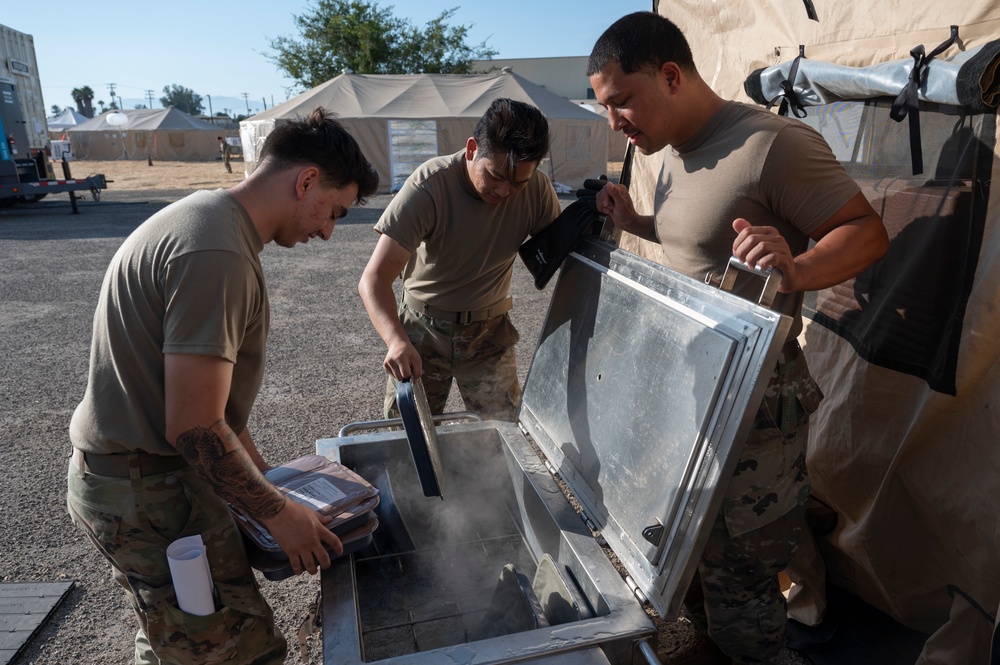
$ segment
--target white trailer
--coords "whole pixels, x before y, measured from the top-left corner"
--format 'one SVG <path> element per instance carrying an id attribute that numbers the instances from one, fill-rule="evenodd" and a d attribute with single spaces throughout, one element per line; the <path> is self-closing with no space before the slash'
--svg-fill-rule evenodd
<path id="1" fill-rule="evenodd" d="M 0 24 L 0 206 L 36 201 L 50 193 L 69 192 L 75 213 L 76 210 L 75 191 L 90 190 L 96 200 L 107 184 L 102 173 L 82 179 L 71 179 L 66 168 L 63 180 L 56 179 L 52 167 L 45 108 L 32 36 Z"/>

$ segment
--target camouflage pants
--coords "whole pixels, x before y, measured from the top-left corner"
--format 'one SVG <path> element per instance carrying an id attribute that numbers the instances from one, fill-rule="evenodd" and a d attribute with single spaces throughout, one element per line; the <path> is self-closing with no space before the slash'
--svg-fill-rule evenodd
<path id="1" fill-rule="evenodd" d="M 805 506 L 798 506 L 788 513 L 737 539 L 730 538 L 724 518 L 720 515 L 712 526 L 712 531 L 685 599 L 685 614 L 696 628 L 707 635 L 728 655 L 741 665 L 778 664 L 786 638 L 786 607 L 777 576 L 791 561 L 805 528 Z"/>
<path id="2" fill-rule="evenodd" d="M 68 478 L 67 506 L 73 522 L 82 529 L 111 564 L 116 581 L 122 586 L 141 625 L 135 640 L 135 663 L 145 665 L 169 664 L 186 665 L 224 663 L 251 665 L 281 665 L 284 661 L 287 643 L 274 624 L 272 611 L 261 594 L 247 559 L 242 539 L 232 519 L 227 505 L 190 469 L 140 478 L 137 463 L 129 479 L 112 478 L 86 473 L 71 462 Z M 208 616 L 189 615 L 178 608 L 165 551 L 171 541 L 197 533 L 203 537 L 217 594 L 218 611 Z"/>
<path id="3" fill-rule="evenodd" d="M 728 486 L 720 513 L 716 518 L 685 601 L 685 612 L 696 628 L 709 635 L 724 652 L 743 665 L 775 663 L 786 641 L 786 606 L 776 575 L 787 567 L 797 549 L 805 527 L 805 501 L 810 493 L 804 452 L 808 438 L 808 418 L 823 396 L 810 375 L 797 343 L 786 344 L 766 388 L 764 398 Z"/>
<path id="4" fill-rule="evenodd" d="M 466 325 L 431 318 L 420 314 L 401 303 L 398 315 L 412 343 L 421 356 L 423 369 L 421 379 L 432 414 L 443 414 L 453 380 L 456 381 L 467 410 L 481 414 L 485 419 L 515 420 L 517 407 L 521 393 L 516 364 L 515 346 L 520 336 L 506 314 Z M 399 417 L 396 401 L 396 380 L 390 376 L 387 383 L 384 407 L 385 418 Z"/>

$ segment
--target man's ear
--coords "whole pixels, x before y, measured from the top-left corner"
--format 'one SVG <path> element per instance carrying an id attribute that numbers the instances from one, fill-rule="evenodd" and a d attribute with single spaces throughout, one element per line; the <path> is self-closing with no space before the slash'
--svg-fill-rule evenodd
<path id="1" fill-rule="evenodd" d="M 296 196 L 297 200 L 301 200 L 309 189 L 318 185 L 320 172 L 317 167 L 310 165 L 300 169 L 296 177 L 295 186 Z"/>
<path id="2" fill-rule="evenodd" d="M 467 140 L 466 149 L 466 161 L 473 161 L 478 145 L 475 138 L 471 137 Z"/>
<path id="3" fill-rule="evenodd" d="M 667 61 L 662 64 L 659 71 L 659 74 L 667 84 L 667 86 L 671 91 L 675 91 L 681 80 L 681 72 L 677 64 L 671 61 Z"/>

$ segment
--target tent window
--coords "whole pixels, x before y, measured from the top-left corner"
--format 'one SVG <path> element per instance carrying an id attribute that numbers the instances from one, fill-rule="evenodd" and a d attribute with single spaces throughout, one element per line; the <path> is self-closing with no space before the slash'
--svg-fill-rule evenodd
<path id="1" fill-rule="evenodd" d="M 847 340 L 867 362 L 919 377 L 934 390 L 951 395 L 956 393 L 956 370 L 964 316 L 977 266 L 984 231 L 996 134 L 996 113 L 974 114 L 957 107 L 925 103 L 920 104 L 921 137 L 927 174 L 911 176 L 908 125 L 890 120 L 891 98 L 860 102 L 842 102 L 811 108 L 804 121 L 821 132 L 886 224 L 891 241 L 887 256 L 851 281 L 807 296 L 803 313 Z"/>
<path id="2" fill-rule="evenodd" d="M 436 120 L 388 120 L 388 127 L 390 150 L 391 192 L 397 192 L 406 180 L 423 162 L 438 155 Z"/>
<path id="3" fill-rule="evenodd" d="M 133 134 L 135 141 L 135 146 L 142 148 L 147 146 L 147 132 L 139 132 Z"/>
<path id="4" fill-rule="evenodd" d="M 183 148 L 185 145 L 185 140 L 184 133 L 180 132 L 168 132 L 168 141 L 170 146 L 174 148 Z"/>

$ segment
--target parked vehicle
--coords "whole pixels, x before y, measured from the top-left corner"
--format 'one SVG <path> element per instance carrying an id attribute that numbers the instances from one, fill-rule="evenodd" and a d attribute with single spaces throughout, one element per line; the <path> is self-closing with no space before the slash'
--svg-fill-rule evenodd
<path id="1" fill-rule="evenodd" d="M 65 178 L 57 179 L 53 169 L 46 117 L 32 36 L 0 25 L 0 139 L 0 206 L 9 206 L 17 203 L 38 201 L 50 193 L 70 192 L 75 211 L 74 191 L 89 191 L 95 200 L 99 200 L 101 190 L 106 189 L 107 182 L 103 174 L 96 174 L 80 179 L 69 178 L 68 168 L 61 169 Z"/>

